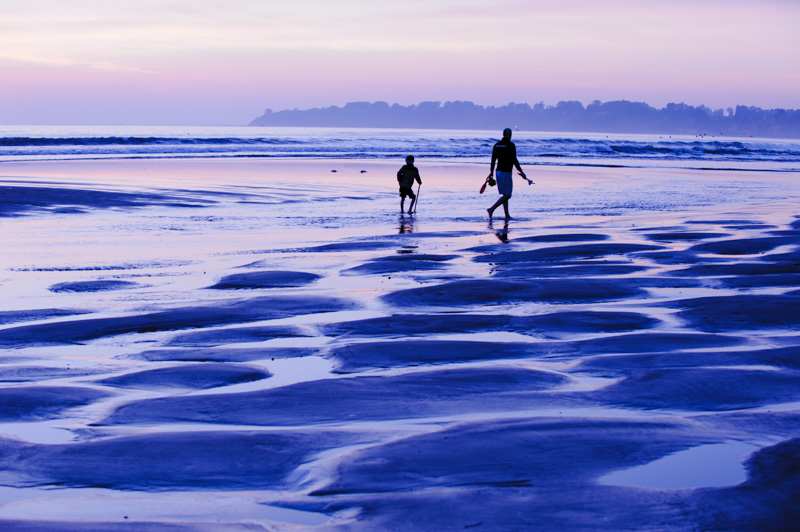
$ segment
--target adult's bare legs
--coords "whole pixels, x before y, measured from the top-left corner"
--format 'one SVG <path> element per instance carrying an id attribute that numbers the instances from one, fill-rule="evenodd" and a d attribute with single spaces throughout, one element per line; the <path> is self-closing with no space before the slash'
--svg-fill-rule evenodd
<path id="1" fill-rule="evenodd" d="M 504 207 L 505 220 L 511 219 L 508 206 L 508 202 L 511 196 L 504 193 L 497 202 L 487 210 L 490 220 L 492 219 L 494 210 L 501 205 Z"/>

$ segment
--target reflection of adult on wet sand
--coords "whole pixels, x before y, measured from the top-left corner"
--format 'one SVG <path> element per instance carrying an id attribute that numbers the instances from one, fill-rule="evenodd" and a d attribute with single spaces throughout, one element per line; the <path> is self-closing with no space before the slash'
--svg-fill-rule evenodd
<path id="1" fill-rule="evenodd" d="M 489 177 L 495 176 L 495 164 L 497 164 L 496 178 L 498 190 L 502 197 L 487 210 L 491 221 L 495 209 L 501 205 L 503 206 L 506 220 L 511 219 L 508 206 L 508 202 L 512 195 L 513 185 L 513 170 L 515 166 L 520 175 L 530 183 L 520 165 L 516 153 L 516 145 L 511 141 L 512 129 L 506 128 L 503 132 L 503 139 L 495 144 L 492 151 L 491 166 Z"/>
<path id="2" fill-rule="evenodd" d="M 501 229 L 495 230 L 495 234 L 500 241 L 504 243 L 508 243 L 509 241 L 508 235 L 509 229 L 509 225 L 507 220 Z M 489 224 L 490 229 L 494 230 L 491 220 Z"/>

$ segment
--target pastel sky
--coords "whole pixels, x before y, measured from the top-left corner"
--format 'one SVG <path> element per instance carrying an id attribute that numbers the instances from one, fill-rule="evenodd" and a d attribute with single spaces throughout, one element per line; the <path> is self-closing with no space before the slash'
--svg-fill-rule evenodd
<path id="1" fill-rule="evenodd" d="M 351 101 L 384 101 L 406 105 L 428 100 L 470 100 L 481 105 L 504 105 L 510 102 L 556 104 L 559 100 L 604 101 L 621 99 L 646 102 L 659 108 L 671 101 L 720 108 L 746 105 L 800 109 L 800 0 L 149 0 L 0 0 L 0 124 L 199 124 L 244 125 L 268 108 L 275 110 L 342 105 Z"/>

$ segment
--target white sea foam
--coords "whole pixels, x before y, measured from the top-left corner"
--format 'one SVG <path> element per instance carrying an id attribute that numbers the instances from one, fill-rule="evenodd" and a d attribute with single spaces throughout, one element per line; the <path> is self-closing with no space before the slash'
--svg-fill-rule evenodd
<path id="1" fill-rule="evenodd" d="M 395 159 L 410 154 L 427 159 L 475 161 L 485 158 L 499 133 L 495 131 L 325 128 L 229 127 L 56 126 L 0 127 L 0 161 L 112 158 L 237 157 L 344 158 Z M 800 171 L 800 140 L 791 140 L 693 136 L 517 132 L 514 137 L 521 161 L 527 164 L 615 166 L 655 166 L 701 168 L 731 168 Z"/>

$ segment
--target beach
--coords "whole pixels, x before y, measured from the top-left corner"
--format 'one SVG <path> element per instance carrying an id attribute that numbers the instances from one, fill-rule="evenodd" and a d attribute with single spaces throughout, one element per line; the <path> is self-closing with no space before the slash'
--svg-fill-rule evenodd
<path id="1" fill-rule="evenodd" d="M 534 186 L 516 177 L 510 222 L 485 214 L 498 193 L 479 194 L 489 163 L 417 157 L 422 178 L 416 215 L 401 214 L 395 176 L 403 158 L 196 158 L 12 161 L 0 163 L 0 225 L 4 251 L 0 259 L 0 525 L 5 530 L 622 530 L 781 530 L 797 526 L 800 483 L 800 182 L 795 171 L 735 168 L 716 161 L 709 169 L 656 165 L 523 165 Z"/>

